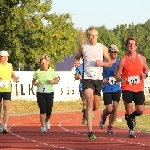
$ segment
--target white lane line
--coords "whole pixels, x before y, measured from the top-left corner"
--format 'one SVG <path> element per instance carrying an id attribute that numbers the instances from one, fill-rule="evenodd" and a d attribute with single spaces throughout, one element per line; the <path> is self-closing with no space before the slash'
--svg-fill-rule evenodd
<path id="1" fill-rule="evenodd" d="M 43 142 L 32 139 L 26 138 L 22 136 L 18 135 L 20 134 L 15 134 L 15 133 L 11 131 L 12 127 L 18 126 L 19 125 L 23 123 L 24 122 L 18 122 L 20 123 L 12 124 L 8 129 L 10 134 L 12 134 L 12 135 L 17 137 L 18 138 L 25 140 L 30 141 L 34 143 L 36 143 L 42 145 L 49 146 L 55 148 L 63 149 L 70 150 L 74 150 L 74 149 L 61 146 L 57 146 L 57 145 L 50 144 Z M 38 122 L 38 120 L 34 118 L 34 121 L 33 118 L 29 117 L 27 118 L 30 119 L 34 122 Z M 25 123 L 31 122 L 30 123 L 32 122 L 30 121 L 25 121 Z M 37 144 L 36 146 L 38 146 Z"/>

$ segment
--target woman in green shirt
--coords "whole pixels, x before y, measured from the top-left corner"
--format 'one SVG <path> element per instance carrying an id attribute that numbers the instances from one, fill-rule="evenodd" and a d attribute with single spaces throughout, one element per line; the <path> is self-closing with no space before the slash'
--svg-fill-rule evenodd
<path id="1" fill-rule="evenodd" d="M 40 69 L 39 69 L 35 72 L 33 76 L 32 85 L 37 86 L 37 102 L 40 109 L 40 116 L 41 128 L 41 132 L 48 132 L 46 131 L 50 129 L 50 118 L 52 110 L 53 104 L 54 95 L 54 91 L 53 84 L 57 84 L 58 82 L 58 78 L 56 72 L 50 67 L 49 66 L 50 60 L 48 56 L 41 55 L 39 59 Z"/>

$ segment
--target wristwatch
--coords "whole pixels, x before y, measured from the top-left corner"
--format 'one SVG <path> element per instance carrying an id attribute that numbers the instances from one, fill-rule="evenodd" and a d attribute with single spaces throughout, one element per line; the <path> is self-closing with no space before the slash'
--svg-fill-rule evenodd
<path id="1" fill-rule="evenodd" d="M 148 75 L 147 73 L 143 73 L 147 76 L 146 77 L 147 79 Z"/>

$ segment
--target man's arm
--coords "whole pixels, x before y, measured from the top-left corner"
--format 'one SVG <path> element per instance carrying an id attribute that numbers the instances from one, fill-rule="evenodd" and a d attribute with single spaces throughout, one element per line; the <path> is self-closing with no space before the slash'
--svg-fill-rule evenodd
<path id="1" fill-rule="evenodd" d="M 116 68 L 114 76 L 115 78 L 118 82 L 122 82 L 122 78 L 119 76 L 121 75 L 124 64 L 124 58 L 121 58 L 121 59 L 118 64 L 117 68 Z"/>
<path id="2" fill-rule="evenodd" d="M 14 72 L 13 67 L 11 63 L 9 63 L 11 67 L 12 70 L 11 77 L 15 83 L 16 82 L 17 82 L 19 78 L 20 77 L 16 77 Z"/>
<path id="3" fill-rule="evenodd" d="M 75 59 L 80 60 L 80 59 L 82 56 L 83 49 L 83 45 L 81 46 L 80 46 L 78 51 L 77 52 L 76 57 L 75 55 Z"/>
<path id="4" fill-rule="evenodd" d="M 107 67 L 111 67 L 113 63 L 111 60 L 111 59 L 108 52 L 108 48 L 104 45 L 103 46 L 103 57 L 105 58 L 106 62 L 104 62 L 100 60 L 96 60 L 96 65 L 99 66 L 103 67 L 103 66 Z"/>
<path id="5" fill-rule="evenodd" d="M 103 62 L 103 66 L 107 67 L 111 67 L 113 63 L 112 62 L 109 54 L 108 49 L 104 44 L 103 47 L 103 55 L 106 61 L 107 62 Z"/>
<path id="6" fill-rule="evenodd" d="M 148 74 L 149 70 L 149 69 L 147 65 L 146 59 L 143 55 L 142 58 L 143 62 L 143 66 L 144 68 L 143 73 Z"/>

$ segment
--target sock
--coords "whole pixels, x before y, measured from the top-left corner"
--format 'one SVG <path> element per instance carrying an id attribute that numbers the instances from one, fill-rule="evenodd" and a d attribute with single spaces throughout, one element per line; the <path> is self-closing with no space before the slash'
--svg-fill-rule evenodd
<path id="1" fill-rule="evenodd" d="M 125 114 L 125 119 L 127 122 L 127 124 L 130 130 L 133 130 L 133 125 L 132 118 L 133 120 L 132 114 L 128 115 L 129 114 Z"/>
<path id="2" fill-rule="evenodd" d="M 138 112 L 136 110 L 131 114 L 134 119 L 135 117 L 136 116 L 140 116 L 140 114 L 138 114 Z"/>
<path id="3" fill-rule="evenodd" d="M 107 117 L 108 116 L 104 116 L 102 113 L 102 116 L 104 121 Z M 101 120 L 101 115 L 100 118 Z"/>
<path id="4" fill-rule="evenodd" d="M 93 135 L 92 131 L 87 133 L 89 134 L 88 135 L 89 137 Z"/>
<path id="5" fill-rule="evenodd" d="M 84 120 L 85 118 L 85 109 L 82 109 L 83 117 Z"/>
<path id="6" fill-rule="evenodd" d="M 108 129 L 110 129 L 114 126 L 108 126 Z"/>

